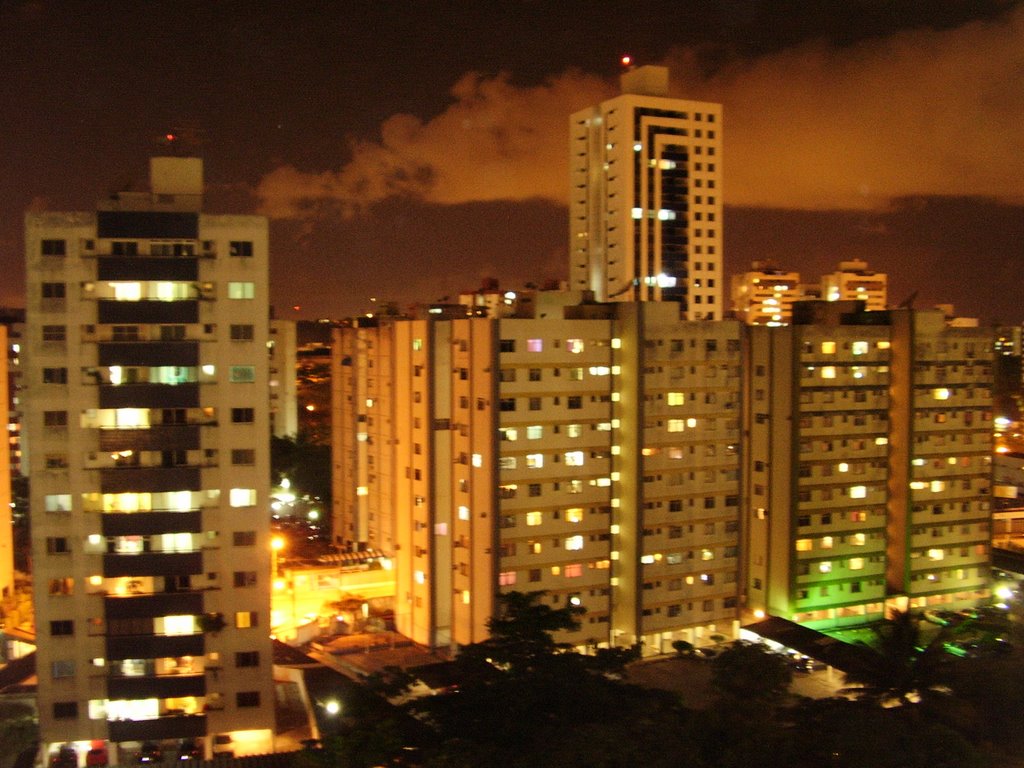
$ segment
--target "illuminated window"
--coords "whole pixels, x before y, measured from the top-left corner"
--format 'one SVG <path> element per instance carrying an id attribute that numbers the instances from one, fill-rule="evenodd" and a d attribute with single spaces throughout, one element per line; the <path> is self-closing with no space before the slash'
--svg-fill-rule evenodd
<path id="1" fill-rule="evenodd" d="M 864 568 L 864 558 L 858 558 L 850 558 L 847 563 L 849 569 L 854 570 L 859 570 Z"/>
<path id="2" fill-rule="evenodd" d="M 583 508 L 571 508 L 566 510 L 565 511 L 565 518 L 567 522 L 574 523 L 579 523 L 583 521 Z"/>
<path id="3" fill-rule="evenodd" d="M 946 488 L 946 482 L 942 480 L 932 480 L 930 486 L 931 492 L 936 493 L 944 491 Z"/>
<path id="4" fill-rule="evenodd" d="M 944 559 L 944 550 L 940 549 L 928 549 L 927 554 L 928 558 L 933 561 L 940 561 Z"/>
<path id="5" fill-rule="evenodd" d="M 821 344 L 821 354 L 834 354 L 836 351 L 836 342 L 832 341 L 823 341 Z"/>
<path id="6" fill-rule="evenodd" d="M 538 526 L 542 524 L 543 520 L 543 513 L 540 511 L 531 511 L 526 514 L 526 524 L 529 526 Z"/>
<path id="7" fill-rule="evenodd" d="M 666 396 L 667 404 L 670 406 L 680 406 L 685 404 L 685 393 L 679 392 L 669 392 Z"/>
<path id="8" fill-rule="evenodd" d="M 584 352 L 584 342 L 580 339 L 568 339 L 566 342 L 566 347 L 567 351 L 574 354 L 578 354 Z"/>
<path id="9" fill-rule="evenodd" d="M 583 571 L 582 564 L 569 564 L 564 567 L 564 574 L 565 578 L 576 578 L 581 577 Z"/>
<path id="10" fill-rule="evenodd" d="M 828 561 L 823 561 L 818 564 L 818 568 L 820 573 L 831 573 L 832 569 L 832 563 Z"/>
<path id="11" fill-rule="evenodd" d="M 258 614 L 254 611 L 240 611 L 235 613 L 235 624 L 236 628 L 254 628 L 258 626 Z"/>
<path id="12" fill-rule="evenodd" d="M 668 432 L 681 432 L 685 431 L 685 419 L 669 419 L 666 424 Z"/>
<path id="13" fill-rule="evenodd" d="M 228 299 L 253 299 L 255 295 L 255 286 L 254 282 L 228 282 Z"/>
<path id="14" fill-rule="evenodd" d="M 499 572 L 499 586 L 514 586 L 517 582 L 517 575 L 516 571 Z"/>
<path id="15" fill-rule="evenodd" d="M 850 544 L 857 546 L 862 546 L 866 544 L 866 535 L 863 533 L 855 533 L 850 538 Z M 865 513 L 858 513 L 863 515 Z"/>
<path id="16" fill-rule="evenodd" d="M 239 365 L 237 366 L 231 366 L 229 370 L 229 380 L 233 383 L 252 383 L 256 381 L 255 366 L 247 365 Z"/>
<path id="17" fill-rule="evenodd" d="M 518 438 L 518 430 L 514 428 L 499 428 L 500 436 L 502 440 L 511 441 L 516 441 Z"/>
<path id="18" fill-rule="evenodd" d="M 584 538 L 580 535 L 565 538 L 565 549 L 571 551 L 582 550 L 584 545 Z"/>
<path id="19" fill-rule="evenodd" d="M 543 349 L 543 343 L 541 339 L 533 339 L 527 339 L 527 351 L 532 352 L 541 352 Z"/>
<path id="20" fill-rule="evenodd" d="M 796 551 L 811 551 L 812 547 L 812 543 L 811 539 L 797 539 L 795 544 Z"/>
<path id="21" fill-rule="evenodd" d="M 535 426 L 528 426 L 526 429 L 526 436 L 528 440 L 532 440 L 541 439 L 543 436 L 543 426 L 533 425 Z"/>
<path id="22" fill-rule="evenodd" d="M 869 343 L 866 341 L 854 341 L 851 346 L 852 355 L 863 355 L 868 353 L 869 349 Z"/>
<path id="23" fill-rule="evenodd" d="M 859 486 L 852 486 L 849 490 L 849 497 L 852 498 L 861 499 L 866 498 L 867 494 L 867 487 L 861 485 Z"/>
<path id="24" fill-rule="evenodd" d="M 527 468 L 542 468 L 544 464 L 544 458 L 542 453 L 535 453 L 533 454 L 528 454 L 525 458 Z"/>
<path id="25" fill-rule="evenodd" d="M 932 391 L 933 398 L 937 400 L 948 400 L 950 397 L 950 390 L 947 388 L 937 388 Z"/>
<path id="26" fill-rule="evenodd" d="M 584 451 L 572 451 L 564 453 L 564 461 L 566 466 L 584 466 Z"/>
<path id="27" fill-rule="evenodd" d="M 572 438 L 576 438 L 581 436 L 583 432 L 583 427 L 579 424 L 569 424 L 564 427 L 566 436 Z"/>
<path id="28" fill-rule="evenodd" d="M 161 635 L 190 635 L 195 634 L 197 630 L 195 615 L 178 615 L 176 616 L 169 616 L 159 617 L 154 620 L 154 624 L 155 634 Z"/>
<path id="29" fill-rule="evenodd" d="M 701 561 L 708 561 L 714 559 L 714 552 L 709 549 L 701 549 Z"/>
<path id="30" fill-rule="evenodd" d="M 833 366 L 824 366 L 820 369 L 821 371 L 821 378 L 826 379 L 836 379 L 836 368 Z"/>
<path id="31" fill-rule="evenodd" d="M 824 536 L 821 540 L 820 545 L 822 549 L 829 549 L 833 548 L 834 540 L 832 536 Z"/>
<path id="32" fill-rule="evenodd" d="M 256 505 L 256 489 L 232 488 L 229 492 L 229 503 L 231 507 L 247 507 Z"/>

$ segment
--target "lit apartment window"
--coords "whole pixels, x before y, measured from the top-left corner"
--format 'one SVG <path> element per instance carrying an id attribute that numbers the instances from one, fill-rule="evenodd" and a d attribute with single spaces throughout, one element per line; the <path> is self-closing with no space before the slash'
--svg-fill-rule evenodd
<path id="1" fill-rule="evenodd" d="M 812 539 L 798 539 L 795 543 L 795 547 L 796 551 L 811 551 L 812 547 Z"/>
<path id="2" fill-rule="evenodd" d="M 531 511 L 526 514 L 526 522 L 527 526 L 538 526 L 542 524 L 543 520 L 543 513 L 540 511 Z"/>
<path id="3" fill-rule="evenodd" d="M 564 461 L 566 466 L 571 466 L 575 467 L 579 466 L 583 466 L 585 462 L 584 457 L 584 451 L 572 451 L 564 453 Z"/>
<path id="4" fill-rule="evenodd" d="M 821 354 L 835 354 L 836 350 L 836 341 L 823 341 L 821 344 Z"/>
<path id="5" fill-rule="evenodd" d="M 567 351 L 574 354 L 578 354 L 584 352 L 584 342 L 580 339 L 568 339 L 566 342 L 566 347 Z"/>
<path id="6" fill-rule="evenodd" d="M 233 281 L 228 283 L 228 299 L 241 299 L 239 300 L 253 299 L 255 295 L 255 286 L 254 282 L 237 282 Z"/>
<path id="7" fill-rule="evenodd" d="M 535 338 L 533 339 L 527 339 L 527 352 L 539 352 L 543 351 L 543 343 L 542 339 Z"/>
<path id="8" fill-rule="evenodd" d="M 836 370 L 835 366 L 824 366 L 820 369 L 821 371 L 821 378 L 826 379 L 836 379 Z"/>
<path id="9" fill-rule="evenodd" d="M 685 393 L 681 392 L 669 392 L 666 396 L 667 404 L 670 406 L 680 406 L 685 404 Z"/>
<path id="10" fill-rule="evenodd" d="M 867 487 L 862 485 L 850 487 L 849 492 L 849 498 L 861 499 L 866 498 L 867 494 Z"/>
<path id="11" fill-rule="evenodd" d="M 527 454 L 526 459 L 526 468 L 542 468 L 544 464 L 544 458 L 542 453 L 535 453 L 533 454 Z"/>

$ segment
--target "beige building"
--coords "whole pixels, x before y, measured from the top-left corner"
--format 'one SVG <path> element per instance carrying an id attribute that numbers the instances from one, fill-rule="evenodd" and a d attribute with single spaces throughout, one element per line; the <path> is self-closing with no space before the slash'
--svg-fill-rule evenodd
<path id="1" fill-rule="evenodd" d="M 722 315 L 722 105 L 669 98 L 667 68 L 646 65 L 622 74 L 622 95 L 573 114 L 570 120 L 569 288 L 573 290 L 590 290 L 599 301 L 671 301 L 677 303 L 682 317 L 690 319 L 720 319 Z"/>
<path id="2" fill-rule="evenodd" d="M 295 321 L 271 319 L 269 345 L 270 362 L 269 373 L 271 430 L 275 437 L 294 437 L 298 432 L 297 407 L 297 385 L 296 370 L 297 352 L 296 327 Z"/>
<path id="3" fill-rule="evenodd" d="M 987 329 L 950 327 L 940 312 L 901 310 L 872 314 L 848 302 L 802 304 L 792 327 L 750 329 L 745 354 L 747 401 L 744 495 L 746 608 L 818 627 L 863 623 L 883 617 L 886 607 L 972 606 L 988 595 L 989 562 L 992 338 Z"/>
<path id="4" fill-rule="evenodd" d="M 887 308 L 887 275 L 870 270 L 866 261 L 857 259 L 842 261 L 835 272 L 821 276 L 821 297 L 828 301 L 860 300 L 866 302 L 866 310 L 879 311 Z"/>
<path id="5" fill-rule="evenodd" d="M 648 652 L 665 650 L 676 639 L 698 640 L 719 632 L 734 633 L 738 564 L 739 324 L 679 321 L 677 308 L 669 303 L 588 304 L 572 293 L 535 294 L 530 315 L 505 318 L 466 317 L 466 307 L 448 307 L 420 319 L 366 318 L 336 332 L 336 479 L 335 529 L 352 538 L 345 543 L 394 553 L 397 628 L 418 642 L 437 647 L 483 640 L 496 590 L 546 591 L 553 606 L 580 605 L 587 609 L 583 625 L 571 642 L 626 645 L 642 642 Z"/>
<path id="6" fill-rule="evenodd" d="M 274 696 L 269 625 L 268 268 L 267 221 L 261 217 L 202 214 L 202 162 L 197 158 L 152 158 L 150 192 L 113 195 L 93 213 L 31 213 L 26 216 L 27 334 L 25 345 L 25 435 L 30 469 L 40 731 L 45 756 L 67 743 L 77 749 L 80 763 L 88 747 L 108 748 L 112 764 L 129 762 L 143 742 L 158 742 L 171 752 L 183 742 L 199 741 L 204 752 L 265 753 L 273 750 Z"/>
<path id="7" fill-rule="evenodd" d="M 750 325 L 780 326 L 791 323 L 792 304 L 803 297 L 803 289 L 798 272 L 781 269 L 766 261 L 755 261 L 748 272 L 732 275 L 731 292 L 733 312 L 741 322 Z"/>

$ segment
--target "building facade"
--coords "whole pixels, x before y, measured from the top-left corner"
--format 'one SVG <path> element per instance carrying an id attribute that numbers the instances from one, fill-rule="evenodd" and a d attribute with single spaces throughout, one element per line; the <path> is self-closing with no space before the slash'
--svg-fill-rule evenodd
<path id="1" fill-rule="evenodd" d="M 468 317 L 464 306 L 420 318 L 363 319 L 335 332 L 337 356 L 336 529 L 358 538 L 348 543 L 394 553 L 397 628 L 417 641 L 437 648 L 483 640 L 496 591 L 544 591 L 552 606 L 582 605 L 587 612 L 579 632 L 562 639 L 581 645 L 642 645 L 650 652 L 667 650 L 674 640 L 698 641 L 716 633 L 732 634 L 737 613 L 739 450 L 739 323 L 680 322 L 673 303 L 586 304 L 576 293 L 534 295 L 529 315 L 502 318 Z"/>
<path id="2" fill-rule="evenodd" d="M 207 757 L 215 750 L 242 754 L 272 752 L 274 720 L 269 623 L 269 545 L 268 246 L 265 218 L 202 214 L 202 161 L 196 158 L 152 158 L 150 192 L 117 194 L 90 213 L 29 213 L 26 218 L 27 328 L 24 350 L 25 437 L 30 469 L 40 731 L 45 755 L 68 743 L 78 749 L 80 762 L 89 747 L 109 749 L 111 763 L 125 762 L 144 742 L 200 744 Z"/>
<path id="3" fill-rule="evenodd" d="M 779 326 L 789 324 L 791 320 L 793 302 L 802 299 L 802 288 L 799 273 L 779 268 L 768 262 L 755 261 L 748 272 L 733 275 L 731 282 L 731 295 L 733 312 L 738 319 L 749 325 Z"/>
<path id="4" fill-rule="evenodd" d="M 821 298 L 830 301 L 860 300 L 865 302 L 867 311 L 879 311 L 887 308 L 887 275 L 870 270 L 866 261 L 857 259 L 842 261 L 835 272 L 821 276 Z"/>
<path id="5" fill-rule="evenodd" d="M 622 74 L 622 95 L 570 116 L 570 242 L 570 290 L 591 290 L 599 301 L 673 301 L 685 319 L 720 319 L 722 315 L 722 105 L 669 98 L 667 68 L 646 66 Z"/>

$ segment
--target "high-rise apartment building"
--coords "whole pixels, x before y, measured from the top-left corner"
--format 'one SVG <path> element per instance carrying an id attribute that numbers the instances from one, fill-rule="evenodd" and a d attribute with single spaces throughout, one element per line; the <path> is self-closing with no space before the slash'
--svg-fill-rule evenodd
<path id="1" fill-rule="evenodd" d="M 622 95 L 573 114 L 570 123 L 570 214 L 569 273 L 571 290 L 591 290 L 599 301 L 673 301 L 685 319 L 720 319 L 722 315 L 722 105 L 669 98 L 667 68 L 646 65 L 622 74 Z"/>
<path id="2" fill-rule="evenodd" d="M 466 307 L 436 308 L 419 319 L 387 317 L 361 319 L 335 333 L 336 528 L 351 545 L 372 547 L 394 554 L 397 628 L 418 642 L 437 647 L 483 640 L 495 592 L 544 590 L 553 606 L 582 605 L 587 611 L 582 628 L 567 642 L 623 645 L 643 642 L 648 652 L 667 650 L 675 639 L 697 641 L 717 632 L 733 634 L 737 615 L 739 450 L 739 323 L 680 322 L 677 307 L 670 303 L 581 303 L 579 294 L 541 292 L 531 298 L 530 311 L 504 318 L 467 317 Z"/>
<path id="3" fill-rule="evenodd" d="M 29 213 L 26 218 L 27 332 L 24 349 L 25 433 L 30 465 L 39 716 L 45 755 L 68 743 L 77 748 L 80 762 L 89 747 L 110 749 L 112 763 L 127 762 L 145 741 L 171 749 L 180 742 L 199 742 L 208 757 L 212 752 L 261 753 L 273 750 L 274 702 L 269 624 L 269 535 L 268 258 L 267 221 L 261 217 L 202 214 L 202 162 L 197 158 L 152 158 L 150 192 L 117 194 L 89 213 Z"/>
<path id="4" fill-rule="evenodd" d="M 988 594 L 990 503 L 992 336 L 986 328 L 949 326 L 940 311 L 865 312 L 856 302 L 799 304 L 793 326 L 782 328 L 749 327 L 744 363 L 746 383 L 744 491 L 746 608 L 818 627 L 859 624 L 882 618 L 887 607 L 972 606 Z"/>

